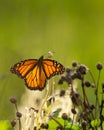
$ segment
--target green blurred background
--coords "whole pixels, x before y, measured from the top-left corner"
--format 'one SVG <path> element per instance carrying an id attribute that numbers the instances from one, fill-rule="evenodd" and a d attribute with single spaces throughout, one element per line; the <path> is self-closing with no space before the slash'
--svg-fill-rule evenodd
<path id="1" fill-rule="evenodd" d="M 16 76 L 12 75 L 9 71 L 11 66 L 19 61 L 30 58 L 38 58 L 43 55 L 50 51 L 54 52 L 54 59 L 62 63 L 65 67 L 71 65 L 72 61 L 77 61 L 81 63 L 85 64 L 92 69 L 92 71 L 96 73 L 95 70 L 95 66 L 98 61 L 104 62 L 104 0 L 89 0 L 85 1 L 81 0 L 26 0 L 0 0 L 0 119 L 11 119 L 13 116 L 13 111 L 14 107 L 10 104 L 9 99 L 11 96 L 15 96 L 19 100 L 24 92 L 25 91 L 24 82 Z"/>

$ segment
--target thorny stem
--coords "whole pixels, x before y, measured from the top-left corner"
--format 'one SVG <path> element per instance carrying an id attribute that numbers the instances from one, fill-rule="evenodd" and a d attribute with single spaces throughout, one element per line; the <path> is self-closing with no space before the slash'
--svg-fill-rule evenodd
<path id="1" fill-rule="evenodd" d="M 87 96 L 86 95 L 84 87 L 84 80 L 82 78 L 82 82 L 81 86 L 82 84 L 82 89 L 84 102 L 87 102 L 85 100 Z"/>
<path id="2" fill-rule="evenodd" d="M 54 94 L 54 82 L 53 77 L 51 81 L 52 85 L 52 102 L 53 104 Z"/>
<path id="3" fill-rule="evenodd" d="M 104 105 L 103 101 L 104 102 L 103 89 L 102 87 L 102 93 L 101 106 L 100 113 L 101 125 L 101 130 L 103 130 L 103 120 L 101 118 L 103 110 L 103 103 Z"/>
<path id="4" fill-rule="evenodd" d="M 19 126 L 19 130 L 21 130 L 21 122 L 20 118 L 18 118 Z M 16 104 L 15 102 L 15 106 L 17 113 L 18 111 L 17 102 Z"/>
<path id="5" fill-rule="evenodd" d="M 99 73 L 97 82 L 97 86 L 94 78 L 94 77 L 91 71 L 89 69 L 90 74 L 95 85 L 96 90 L 95 91 L 96 98 L 95 107 L 96 108 L 95 111 L 95 119 L 97 115 L 96 116 L 98 108 L 99 104 L 98 92 L 98 88 L 100 79 L 100 70 Z M 98 106 L 97 107 L 97 105 L 98 105 Z"/>
<path id="6" fill-rule="evenodd" d="M 84 79 L 82 79 L 82 89 L 84 102 L 85 104 L 86 102 L 89 107 L 89 103 L 85 90 L 84 83 Z"/>
<path id="7" fill-rule="evenodd" d="M 70 129 L 72 129 L 73 124 L 74 122 L 75 114 L 73 114 L 73 117 Z M 75 106 L 74 104 L 74 108 L 75 110 Z"/>
<path id="8" fill-rule="evenodd" d="M 99 71 L 97 83 L 95 93 L 96 97 L 95 108 L 96 108 L 95 111 L 95 119 L 97 117 L 97 113 L 99 105 L 98 90 L 98 89 L 100 78 L 100 71 Z"/>
<path id="9" fill-rule="evenodd" d="M 14 104 L 17 112 L 18 112 L 18 110 L 17 103 Z"/>
<path id="10" fill-rule="evenodd" d="M 71 87 L 71 91 L 74 92 L 73 87 L 73 85 L 71 84 L 68 86 Z M 73 121 L 72 123 L 70 129 L 72 128 L 73 124 Z M 73 120 L 74 122 L 74 113 L 73 115 Z M 75 104 L 74 107 L 75 109 Z"/>
<path id="11" fill-rule="evenodd" d="M 96 85 L 96 83 L 93 75 L 90 69 L 89 68 L 89 72 L 94 84 Z"/>
<path id="12" fill-rule="evenodd" d="M 83 103 L 85 103 L 86 105 L 88 105 L 89 108 L 90 104 L 87 96 L 85 91 L 85 87 L 84 87 L 84 78 L 82 79 L 82 91 L 83 91 L 83 99 L 84 99 L 84 102 Z M 92 118 L 94 119 L 94 116 L 93 113 L 91 112 Z M 87 103 L 87 104 L 86 103 Z M 85 108 L 84 108 L 85 109 Z"/>
<path id="13" fill-rule="evenodd" d="M 19 119 L 19 130 L 21 130 L 21 121 L 19 117 L 18 121 Z"/>

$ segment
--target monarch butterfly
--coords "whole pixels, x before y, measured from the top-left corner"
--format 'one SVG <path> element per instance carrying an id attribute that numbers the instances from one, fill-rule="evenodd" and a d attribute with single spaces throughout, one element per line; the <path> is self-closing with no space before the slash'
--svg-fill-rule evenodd
<path id="1" fill-rule="evenodd" d="M 11 67 L 10 71 L 15 74 L 17 74 L 20 78 L 24 79 L 26 85 L 29 89 L 34 90 L 43 90 L 46 84 L 46 80 L 49 79 L 55 75 L 61 74 L 63 73 L 65 69 L 62 64 L 61 64 L 54 60 L 47 59 L 43 59 L 43 56 L 42 56 L 38 59 L 31 59 L 25 60 L 15 64 L 13 67 Z"/>

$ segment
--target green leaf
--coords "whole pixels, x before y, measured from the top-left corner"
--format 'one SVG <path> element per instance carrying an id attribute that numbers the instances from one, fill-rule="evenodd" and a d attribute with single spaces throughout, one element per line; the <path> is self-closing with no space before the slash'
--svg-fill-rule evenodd
<path id="1" fill-rule="evenodd" d="M 52 116 L 55 118 L 58 117 L 59 114 L 62 109 L 60 108 L 58 108 L 53 114 Z"/>
<path id="2" fill-rule="evenodd" d="M 0 122 L 0 130 L 13 130 L 13 129 L 9 121 L 7 120 L 3 120 L 1 121 Z"/>
<path id="3" fill-rule="evenodd" d="M 66 125 L 68 126 L 65 127 L 65 130 L 83 130 L 81 126 L 78 125 L 73 123 L 73 124 L 70 123 Z"/>
<path id="4" fill-rule="evenodd" d="M 94 127 L 99 126 L 101 121 L 99 120 L 101 119 L 96 119 L 92 121 L 91 122 L 91 126 Z"/>
<path id="5" fill-rule="evenodd" d="M 82 127 L 76 124 L 72 124 L 72 122 L 70 118 L 68 120 L 64 120 L 62 118 L 54 118 L 55 120 L 52 119 L 48 122 L 48 125 L 49 125 L 49 130 L 55 130 L 57 128 L 57 126 L 59 126 L 59 124 L 61 124 L 64 127 L 65 130 L 82 130 Z M 55 121 L 55 120 L 57 120 Z M 56 121 L 58 121 L 56 122 Z M 59 122 L 57 123 L 57 122 Z M 58 123 L 60 123 L 58 124 Z"/>
<path id="6" fill-rule="evenodd" d="M 54 118 L 55 120 L 52 119 L 48 123 L 49 124 L 49 130 L 55 130 L 57 126 L 59 126 L 59 124 L 58 123 L 60 123 L 61 125 L 64 126 L 64 120 L 62 118 Z M 55 120 L 57 120 L 55 121 Z M 57 123 L 57 122 L 59 122 Z M 57 121 L 57 122 L 56 122 Z"/>

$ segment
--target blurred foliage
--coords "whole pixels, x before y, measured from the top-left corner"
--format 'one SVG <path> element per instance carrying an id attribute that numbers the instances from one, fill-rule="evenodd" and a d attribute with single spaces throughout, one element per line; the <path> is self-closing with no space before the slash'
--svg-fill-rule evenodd
<path id="1" fill-rule="evenodd" d="M 9 101 L 9 96 L 14 96 L 20 99 L 24 91 L 24 83 L 14 75 L 10 74 L 9 70 L 12 65 L 17 62 L 24 59 L 31 58 L 38 58 L 43 55 L 50 51 L 54 52 L 54 56 L 53 58 L 60 62 L 65 66 L 69 66 L 73 60 L 75 60 L 81 63 L 88 65 L 93 71 L 95 74 L 95 66 L 96 62 L 101 61 L 103 64 L 104 55 L 103 46 L 104 40 L 103 36 L 104 32 L 104 1 L 102 0 L 97 1 L 97 0 L 88 1 L 78 0 L 80 1 L 75 0 L 71 0 L 67 1 L 67 0 L 62 1 L 58 0 L 43 0 L 45 1 L 39 0 L 11 0 L 9 1 L 5 0 L 1 0 L 0 3 L 0 64 L 0 93 L 1 97 L 0 106 L 0 119 L 4 119 L 6 118 L 10 120 L 13 115 L 13 109 Z"/>
<path id="2" fill-rule="evenodd" d="M 0 129 L 5 130 L 14 130 L 11 125 L 9 121 L 7 120 L 4 120 L 0 121 Z"/>

